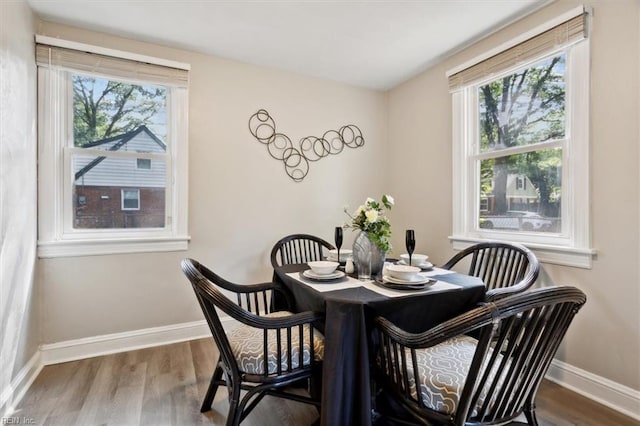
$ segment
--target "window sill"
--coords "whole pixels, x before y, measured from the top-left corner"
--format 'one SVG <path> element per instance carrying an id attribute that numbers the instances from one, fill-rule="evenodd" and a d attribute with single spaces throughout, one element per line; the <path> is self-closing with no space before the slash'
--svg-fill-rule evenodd
<path id="1" fill-rule="evenodd" d="M 575 267 L 587 269 L 591 269 L 592 265 L 592 259 L 596 254 L 596 250 L 588 248 L 587 249 L 530 243 L 521 243 L 534 252 L 540 262 L 544 263 Z M 472 245 L 480 242 L 487 241 L 487 239 L 451 236 L 449 238 L 452 243 L 453 250 L 461 250 Z"/>
<path id="2" fill-rule="evenodd" d="M 190 236 L 175 237 L 112 239 L 96 240 L 98 239 L 85 240 L 39 241 L 37 252 L 39 258 L 74 257 L 100 255 L 105 255 L 135 253 L 161 252 L 180 251 L 187 250 Z"/>

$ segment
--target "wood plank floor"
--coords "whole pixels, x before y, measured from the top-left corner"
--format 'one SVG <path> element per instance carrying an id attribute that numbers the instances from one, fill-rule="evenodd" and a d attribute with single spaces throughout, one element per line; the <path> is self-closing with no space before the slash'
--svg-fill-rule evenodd
<path id="1" fill-rule="evenodd" d="M 86 426 L 91 425 L 170 425 L 175 426 L 198 425 L 223 425 L 228 406 L 225 389 L 220 389 L 214 402 L 214 410 L 205 414 L 198 412 L 217 358 L 217 351 L 212 339 L 200 339 L 187 342 L 127 352 L 49 366 L 44 368 L 27 393 L 13 415 L 36 425 Z M 640 423 L 550 382 L 545 382 L 538 396 L 538 416 L 542 426 L 584 425 L 636 426 Z M 242 426 L 256 426 L 311 425 L 318 417 L 318 411 L 311 406 L 277 398 L 266 397 L 246 419 Z"/>

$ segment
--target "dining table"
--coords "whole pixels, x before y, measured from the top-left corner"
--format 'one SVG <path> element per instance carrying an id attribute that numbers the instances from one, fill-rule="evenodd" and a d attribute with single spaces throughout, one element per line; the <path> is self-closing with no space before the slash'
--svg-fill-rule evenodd
<path id="1" fill-rule="evenodd" d="M 371 425 L 374 418 L 371 385 L 370 367 L 375 349 L 372 342 L 373 321 L 376 316 L 382 316 L 408 332 L 421 332 L 475 307 L 485 299 L 485 284 L 478 278 L 435 267 L 421 273 L 437 281 L 420 290 L 392 289 L 382 285 L 379 279 L 361 280 L 349 275 L 334 281 L 316 281 L 308 278 L 301 273 L 310 267 L 306 264 L 290 264 L 274 268 L 273 280 L 282 290 L 281 295 L 274 295 L 272 309 L 287 309 L 295 312 L 312 311 L 324 313 L 325 321 L 317 326 L 324 335 L 324 349 L 320 419 L 321 425 Z"/>

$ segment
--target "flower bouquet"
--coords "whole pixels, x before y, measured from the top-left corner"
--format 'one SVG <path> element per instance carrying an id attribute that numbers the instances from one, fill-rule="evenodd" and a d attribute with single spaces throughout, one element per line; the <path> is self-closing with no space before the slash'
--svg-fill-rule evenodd
<path id="1" fill-rule="evenodd" d="M 370 268 L 369 274 L 374 274 L 379 273 L 383 265 L 386 254 L 391 248 L 390 238 L 391 236 L 391 226 L 389 220 L 385 214 L 385 209 L 390 210 L 394 204 L 394 198 L 388 195 L 383 195 L 380 203 L 370 197 L 351 215 L 345 207 L 345 212 L 350 218 L 349 222 L 345 223 L 345 227 L 361 231 L 354 243 L 354 259 L 359 268 L 359 277 L 363 263 L 367 263 Z"/>

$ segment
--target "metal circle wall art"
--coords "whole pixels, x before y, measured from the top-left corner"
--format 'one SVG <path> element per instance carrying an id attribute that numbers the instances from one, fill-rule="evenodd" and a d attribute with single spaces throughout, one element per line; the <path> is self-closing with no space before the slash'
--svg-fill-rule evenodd
<path id="1" fill-rule="evenodd" d="M 331 155 L 336 155 L 343 151 L 344 147 L 357 148 L 364 146 L 364 139 L 360 130 L 357 126 L 351 124 L 343 126 L 337 130 L 328 130 L 321 137 L 311 136 L 303 137 L 295 147 L 290 138 L 284 134 L 276 132 L 275 122 L 265 109 L 260 109 L 249 118 L 249 128 L 252 135 L 260 142 L 266 145 L 269 153 L 274 159 L 282 161 L 288 176 L 297 182 L 303 181 L 309 171 L 309 164 Z"/>

